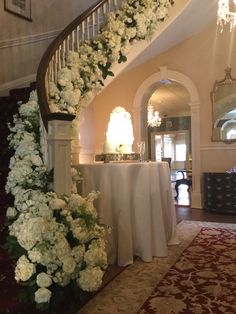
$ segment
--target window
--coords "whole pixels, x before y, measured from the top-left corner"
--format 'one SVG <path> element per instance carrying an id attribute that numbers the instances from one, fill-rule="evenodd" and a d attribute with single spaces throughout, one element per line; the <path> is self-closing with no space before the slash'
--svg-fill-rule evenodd
<path id="1" fill-rule="evenodd" d="M 176 161 L 186 161 L 186 144 L 176 144 Z"/>
<path id="2" fill-rule="evenodd" d="M 168 136 L 170 135 L 164 135 L 164 152 L 163 157 L 167 158 L 171 158 L 172 156 L 172 139 Z"/>
<path id="3" fill-rule="evenodd" d="M 227 131 L 227 139 L 236 139 L 236 130 L 235 129 L 231 129 L 228 133 Z"/>

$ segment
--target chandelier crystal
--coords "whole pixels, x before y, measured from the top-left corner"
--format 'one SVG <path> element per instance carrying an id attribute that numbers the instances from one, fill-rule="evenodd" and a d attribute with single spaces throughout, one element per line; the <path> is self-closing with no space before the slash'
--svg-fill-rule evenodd
<path id="1" fill-rule="evenodd" d="M 231 32 L 236 25 L 236 14 L 235 10 L 236 0 L 218 0 L 217 22 L 217 26 L 218 24 L 221 28 L 221 33 L 223 30 L 223 26 L 228 23 L 230 24 L 230 30 Z M 233 12 L 232 10 L 233 8 Z"/>
<path id="2" fill-rule="evenodd" d="M 149 127 L 159 127 L 161 124 L 161 120 L 162 120 L 160 116 L 159 115 L 158 111 L 154 111 L 154 106 L 150 104 L 149 104 L 147 108 L 147 123 Z"/>

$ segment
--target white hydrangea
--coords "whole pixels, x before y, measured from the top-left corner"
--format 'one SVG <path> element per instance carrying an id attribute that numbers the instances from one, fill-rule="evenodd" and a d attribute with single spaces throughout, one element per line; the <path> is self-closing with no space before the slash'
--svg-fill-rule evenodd
<path id="1" fill-rule="evenodd" d="M 32 217 L 23 221 L 19 220 L 16 220 L 10 228 L 10 234 L 16 237 L 20 245 L 27 250 L 31 250 L 36 244 L 37 243 L 42 241 L 43 237 L 43 235 L 47 232 L 49 228 L 47 219 L 46 219 L 42 217 Z"/>
<path id="2" fill-rule="evenodd" d="M 55 243 L 53 248 L 55 256 L 56 256 L 62 261 L 65 257 L 69 255 L 71 251 L 70 246 L 68 242 L 64 236 L 62 235 L 60 235 L 60 236 Z"/>
<path id="3" fill-rule="evenodd" d="M 37 285 L 41 288 L 46 288 L 50 286 L 51 286 L 52 282 L 51 276 L 50 276 L 44 272 L 42 272 L 37 275 L 36 280 Z"/>
<path id="4" fill-rule="evenodd" d="M 40 263 L 42 259 L 42 255 L 40 251 L 40 250 L 35 247 L 36 248 L 31 249 L 33 250 L 28 251 L 28 256 L 31 262 L 36 263 Z"/>
<path id="5" fill-rule="evenodd" d="M 25 255 L 22 255 L 18 260 L 15 269 L 15 278 L 17 282 L 22 281 L 24 282 L 30 279 L 31 277 L 35 272 L 35 265 L 29 261 Z"/>
<path id="6" fill-rule="evenodd" d="M 46 288 L 39 288 L 35 293 L 35 302 L 38 303 L 49 303 L 49 302 L 51 298 L 52 292 Z"/>
<path id="7" fill-rule="evenodd" d="M 84 255 L 84 260 L 88 266 L 93 266 L 91 267 L 97 266 L 106 267 L 107 263 L 107 256 L 106 252 L 102 249 L 98 247 L 94 247 L 96 248 L 92 248 L 86 251 Z"/>
<path id="8" fill-rule="evenodd" d="M 71 70 L 69 68 L 65 67 L 61 69 L 60 70 L 58 73 L 58 84 L 63 87 L 68 86 L 66 85 L 71 85 Z"/>
<path id="9" fill-rule="evenodd" d="M 83 219 L 79 218 L 75 219 L 71 222 L 71 230 L 73 234 L 74 237 L 82 243 L 83 243 L 87 242 L 90 238 L 90 234 L 87 229 Z"/>
<path id="10" fill-rule="evenodd" d="M 79 272 L 79 278 L 77 279 L 77 283 L 78 285 L 82 290 L 90 292 L 95 291 L 101 286 L 102 282 L 102 278 L 104 274 L 100 267 L 87 267 L 87 268 Z"/>
<path id="11" fill-rule="evenodd" d="M 63 265 L 62 268 L 65 273 L 70 274 L 74 272 L 76 265 L 75 259 L 72 256 L 68 255 L 64 257 L 62 261 Z"/>
<path id="12" fill-rule="evenodd" d="M 80 206 L 82 206 L 86 204 L 86 200 L 78 194 L 72 194 L 69 199 L 69 201 L 68 205 L 70 209 L 70 210 L 74 211 L 78 211 Z"/>
<path id="13" fill-rule="evenodd" d="M 71 253 L 75 260 L 77 264 L 79 264 L 83 261 L 85 252 L 85 245 L 83 244 L 79 245 L 78 245 L 74 247 L 73 248 Z"/>

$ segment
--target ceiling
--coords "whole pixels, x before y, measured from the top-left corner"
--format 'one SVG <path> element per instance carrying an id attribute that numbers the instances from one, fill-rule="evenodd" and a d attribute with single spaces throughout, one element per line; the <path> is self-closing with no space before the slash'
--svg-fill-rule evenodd
<path id="1" fill-rule="evenodd" d="M 214 21 L 216 22 L 218 0 L 190 0 L 187 6 L 177 18 L 162 32 L 159 37 L 143 51 L 126 69 L 127 70 L 144 63 L 150 59 L 155 57 L 159 54 L 163 53 L 168 50 L 200 32 L 210 23 Z M 150 101 L 158 112 L 159 112 L 161 117 L 168 116 L 177 116 L 190 115 L 189 98 L 188 92 L 182 85 L 177 82 L 168 80 L 168 81 L 158 83 L 156 91 L 151 96 Z"/>
<path id="2" fill-rule="evenodd" d="M 161 117 L 167 117 L 186 116 L 190 115 L 189 99 L 190 101 L 189 95 L 185 87 L 175 81 L 168 80 L 164 80 L 157 83 L 156 89 L 150 98 L 149 103 L 151 103 L 159 113 Z"/>
<path id="3" fill-rule="evenodd" d="M 188 4 L 184 9 L 155 40 L 134 59 L 126 69 L 128 70 L 149 60 L 181 43 L 196 34 L 203 30 L 207 25 L 215 20 L 216 22 L 217 12 L 217 8 L 218 0 L 189 0 Z M 175 0 L 177 2 L 181 0 Z"/>

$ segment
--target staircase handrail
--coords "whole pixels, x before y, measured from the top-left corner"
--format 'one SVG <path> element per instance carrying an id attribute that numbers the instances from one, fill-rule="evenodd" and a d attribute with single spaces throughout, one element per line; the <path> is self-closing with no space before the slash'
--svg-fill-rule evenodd
<path id="1" fill-rule="evenodd" d="M 51 43 L 44 54 L 41 60 L 38 68 L 36 80 L 37 84 L 36 86 L 40 111 L 44 125 L 47 131 L 47 122 L 53 119 L 71 121 L 76 117 L 71 114 L 60 112 L 51 112 L 48 101 L 48 94 L 49 82 L 50 80 L 56 82 L 56 78 L 57 72 L 65 62 L 67 52 L 72 50 L 76 44 L 78 48 L 80 40 L 84 40 L 91 39 L 98 35 L 100 28 L 100 18 L 103 18 L 107 12 L 114 10 L 117 6 L 118 0 L 99 0 L 90 7 L 68 25 Z M 90 27 L 89 22 L 89 18 L 96 15 L 97 13 L 97 33 L 95 28 L 92 29 L 92 36 L 90 36 L 88 27 Z M 87 34 L 82 34 L 82 39 L 78 37 L 81 30 L 83 31 L 83 24 L 86 20 L 87 31 L 86 29 Z M 74 36 L 76 30 L 76 37 L 74 42 L 70 39 Z M 103 8 L 103 12 L 99 12 L 101 8 Z"/>

